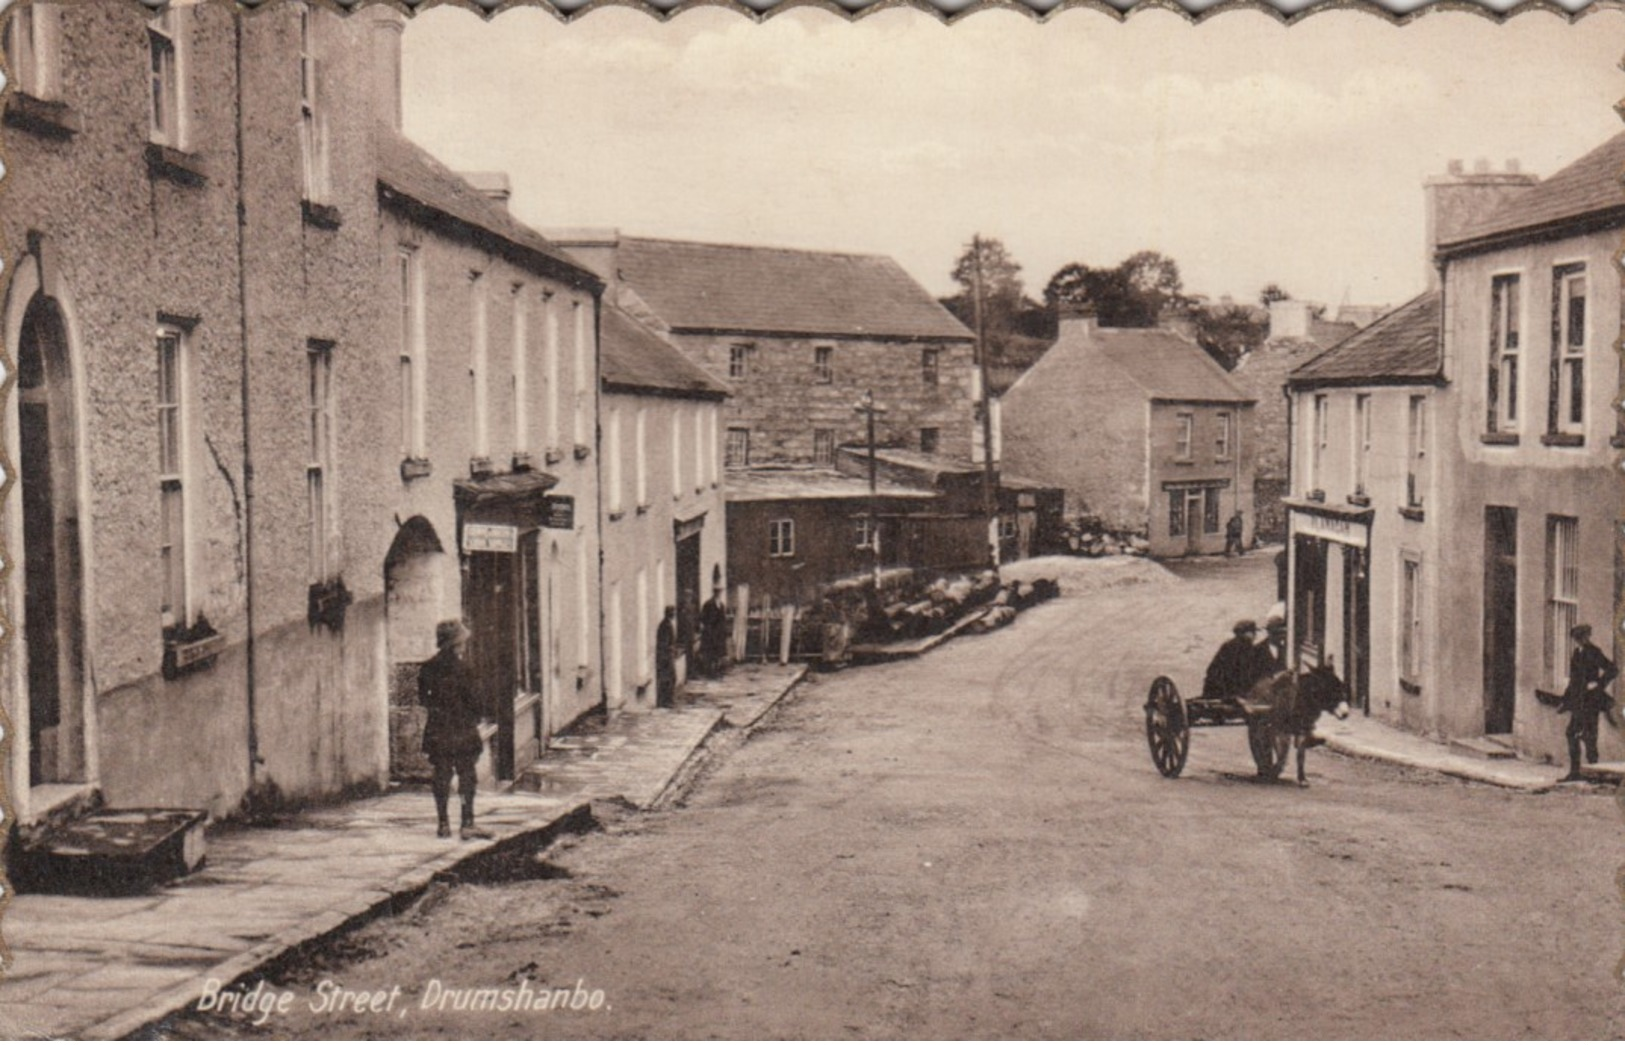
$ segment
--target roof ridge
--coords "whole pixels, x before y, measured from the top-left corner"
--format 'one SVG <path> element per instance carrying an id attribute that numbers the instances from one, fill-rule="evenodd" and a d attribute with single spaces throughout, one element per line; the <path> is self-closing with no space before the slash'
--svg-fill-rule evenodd
<path id="1" fill-rule="evenodd" d="M 892 256 L 883 253 L 843 251 L 784 246 L 772 244 L 751 244 L 731 242 L 718 242 L 670 237 L 644 236 L 623 236 L 619 237 L 619 243 L 638 242 L 690 246 L 717 249 L 811 255 L 881 261 L 901 267 Z"/>

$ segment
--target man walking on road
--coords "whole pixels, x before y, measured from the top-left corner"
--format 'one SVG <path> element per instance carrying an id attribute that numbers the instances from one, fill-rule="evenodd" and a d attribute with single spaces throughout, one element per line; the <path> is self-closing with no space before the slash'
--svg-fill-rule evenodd
<path id="1" fill-rule="evenodd" d="M 438 819 L 437 836 L 450 838 L 449 809 L 452 775 L 456 775 L 461 799 L 461 839 L 491 838 L 491 833 L 474 825 L 474 800 L 477 782 L 475 765 L 483 745 L 478 732 L 479 708 L 471 682 L 467 654 L 470 632 L 460 620 L 446 620 L 436 626 L 438 653 L 421 667 L 419 675 L 419 695 L 428 712 L 422 747 L 432 766 L 432 788 Z"/>
<path id="2" fill-rule="evenodd" d="M 1244 519 L 1241 511 L 1237 509 L 1227 521 L 1225 532 L 1226 537 L 1225 554 L 1227 558 L 1233 554 L 1238 556 L 1246 554 L 1243 542 Z"/>
<path id="3" fill-rule="evenodd" d="M 1571 637 L 1575 644 L 1569 667 L 1569 682 L 1558 709 L 1571 717 L 1566 731 L 1571 767 L 1565 781 L 1580 781 L 1580 756 L 1583 743 L 1588 763 L 1594 764 L 1599 760 L 1598 743 L 1599 716 L 1611 709 L 1614 701 L 1605 689 L 1617 675 L 1617 667 L 1591 642 L 1592 628 L 1582 623 L 1571 630 Z"/>

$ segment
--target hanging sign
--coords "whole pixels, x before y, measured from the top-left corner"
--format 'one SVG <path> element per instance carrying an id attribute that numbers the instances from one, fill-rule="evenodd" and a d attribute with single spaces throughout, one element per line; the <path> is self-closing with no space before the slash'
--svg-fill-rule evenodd
<path id="1" fill-rule="evenodd" d="M 545 500 L 545 506 L 542 524 L 545 528 L 570 530 L 574 530 L 574 498 L 569 496 L 547 496 Z"/>
<path id="2" fill-rule="evenodd" d="M 463 552 L 514 553 L 517 549 L 517 527 L 509 525 L 474 523 L 465 523 L 463 529 Z"/>

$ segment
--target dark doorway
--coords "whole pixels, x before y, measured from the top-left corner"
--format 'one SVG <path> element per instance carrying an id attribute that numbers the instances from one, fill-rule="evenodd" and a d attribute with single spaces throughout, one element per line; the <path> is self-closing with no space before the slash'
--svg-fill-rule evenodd
<path id="1" fill-rule="evenodd" d="M 697 625 L 701 601 L 700 595 L 701 573 L 701 535 L 698 531 L 684 535 L 680 529 L 676 540 L 675 559 L 677 594 L 676 610 L 678 643 L 681 650 L 693 655 L 697 636 Z M 695 663 L 691 656 L 689 664 Z"/>
<path id="2" fill-rule="evenodd" d="M 1326 588 L 1325 573 L 1326 549 L 1323 541 L 1308 537 L 1296 537 L 1294 549 L 1294 603 L 1295 635 L 1299 660 L 1312 665 L 1320 665 L 1324 659 L 1326 622 Z"/>
<path id="3" fill-rule="evenodd" d="M 1344 633 L 1344 649 L 1345 681 L 1349 689 L 1351 704 L 1369 714 L 1369 585 L 1365 550 L 1345 545 L 1343 550 Z"/>
<path id="4" fill-rule="evenodd" d="M 512 553 L 472 552 L 468 554 L 464 595 L 465 613 L 472 635 L 469 647 L 470 666 L 483 715 L 498 724 L 493 751 L 493 772 L 498 780 L 514 779 L 514 706 L 518 683 L 521 612 L 518 597 L 518 557 Z"/>
<path id="5" fill-rule="evenodd" d="M 1486 508 L 1485 525 L 1484 644 L 1484 684 L 1485 730 L 1488 734 L 1512 733 L 1514 721 L 1517 656 L 1517 509 L 1491 506 Z"/>
<path id="6" fill-rule="evenodd" d="M 77 498 L 78 464 L 73 407 L 74 399 L 65 322 L 53 300 L 36 295 L 25 312 L 18 345 L 19 470 L 24 552 L 23 626 L 26 649 L 30 736 L 30 785 L 77 780 L 83 775 L 83 723 L 79 708 L 83 638 L 80 605 L 82 586 Z"/>

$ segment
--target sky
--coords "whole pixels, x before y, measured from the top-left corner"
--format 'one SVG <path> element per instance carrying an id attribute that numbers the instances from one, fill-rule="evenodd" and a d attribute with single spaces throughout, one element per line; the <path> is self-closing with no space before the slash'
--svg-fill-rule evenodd
<path id="1" fill-rule="evenodd" d="M 1176 14 L 1147 10 L 1120 23 L 1093 10 L 1062 11 L 1043 24 L 1012 11 L 982 11 L 948 26 L 921 12 L 894 8 L 851 23 L 806 7 L 756 22 L 721 8 L 694 8 L 664 23 L 627 8 L 601 8 L 567 25 L 535 9 L 515 8 L 488 20 L 445 6 L 413 17 L 404 36 L 405 132 L 457 170 L 505 170 L 513 181 L 512 211 L 534 227 L 616 227 L 626 234 L 892 255 L 935 295 L 952 292 L 951 265 L 975 233 L 1003 240 L 1035 298 L 1057 269 L 1071 262 L 1107 267 L 1144 248 L 1176 258 L 1188 292 L 1252 301 L 1272 281 L 1298 297 L 1329 303 L 1398 304 L 1423 289 L 1425 278 L 1423 183 L 1455 158 L 1549 175 L 1625 128 L 1612 106 L 1625 95 L 1625 10 L 1594 11 L 1572 25 L 1554 13 L 1530 11 L 1499 25 L 1472 13 L 1432 12 L 1403 27 L 1357 12 L 1323 11 L 1288 27 L 1259 12 L 1224 12 L 1194 26 Z"/>

